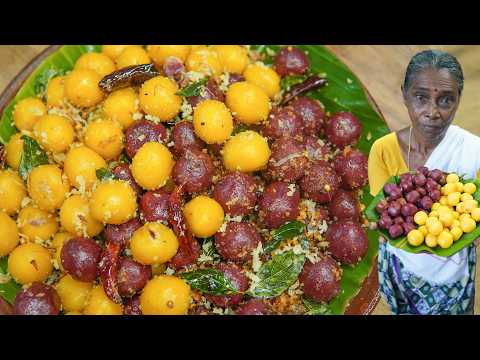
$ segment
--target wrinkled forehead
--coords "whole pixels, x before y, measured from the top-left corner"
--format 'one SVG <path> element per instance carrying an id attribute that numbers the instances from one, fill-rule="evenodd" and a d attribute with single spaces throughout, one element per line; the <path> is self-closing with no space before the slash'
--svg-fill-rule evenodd
<path id="1" fill-rule="evenodd" d="M 454 77 L 450 73 L 447 69 L 441 69 L 427 68 L 420 71 L 413 75 L 409 91 L 416 91 L 421 90 L 429 92 L 448 93 L 459 94 L 459 89 L 458 84 Z"/>

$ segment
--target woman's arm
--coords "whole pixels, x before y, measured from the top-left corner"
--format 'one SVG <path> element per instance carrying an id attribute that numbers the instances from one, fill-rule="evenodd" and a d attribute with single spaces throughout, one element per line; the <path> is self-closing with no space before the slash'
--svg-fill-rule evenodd
<path id="1" fill-rule="evenodd" d="M 374 196 L 379 192 L 387 181 L 391 176 L 383 158 L 382 149 L 378 142 L 374 142 L 372 146 L 369 154 L 368 165 L 368 174 L 370 189 L 370 193 Z"/>

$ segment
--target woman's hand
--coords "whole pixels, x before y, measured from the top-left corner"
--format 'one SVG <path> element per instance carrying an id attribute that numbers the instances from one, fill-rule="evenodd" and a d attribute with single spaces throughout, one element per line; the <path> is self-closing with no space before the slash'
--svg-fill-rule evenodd
<path id="1" fill-rule="evenodd" d="M 380 235 L 378 239 L 379 239 L 379 241 L 381 244 L 385 244 L 387 241 L 384 237 Z M 480 240 L 480 238 L 478 239 L 476 240 Z"/>
<path id="2" fill-rule="evenodd" d="M 474 240 L 474 244 L 477 248 L 480 244 L 480 237 Z"/>

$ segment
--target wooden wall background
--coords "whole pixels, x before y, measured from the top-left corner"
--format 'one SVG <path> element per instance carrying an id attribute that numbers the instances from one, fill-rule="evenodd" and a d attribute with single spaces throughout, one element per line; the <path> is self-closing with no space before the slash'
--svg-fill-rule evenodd
<path id="1" fill-rule="evenodd" d="M 419 51 L 430 48 L 443 50 L 449 52 L 457 57 L 463 68 L 465 79 L 465 85 L 460 106 L 456 116 L 455 123 L 480 136 L 480 122 L 478 118 L 480 114 L 480 46 L 450 45 L 434 45 L 430 46 L 408 45 L 331 45 L 330 48 L 335 51 L 341 60 L 350 67 L 369 91 L 377 103 L 391 129 L 397 130 L 409 124 L 408 114 L 403 104 L 400 88 L 406 67 L 411 57 Z M 2 91 L 17 73 L 35 56 L 48 46 L 46 45 L 2 45 L 0 49 L 0 91 Z M 382 300 L 375 310 L 374 314 L 388 314 L 388 308 Z M 475 313 L 480 313 L 480 300 L 477 295 Z M 477 269 L 477 283 L 480 277 Z"/>

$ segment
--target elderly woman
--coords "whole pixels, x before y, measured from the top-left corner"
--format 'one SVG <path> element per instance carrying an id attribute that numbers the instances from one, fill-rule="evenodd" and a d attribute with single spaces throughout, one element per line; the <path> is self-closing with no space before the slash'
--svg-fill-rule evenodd
<path id="1" fill-rule="evenodd" d="M 475 178 L 480 165 L 480 138 L 457 126 L 451 125 L 460 102 L 464 81 L 462 69 L 456 58 L 445 52 L 429 50 L 416 54 L 408 65 L 402 91 L 411 122 L 410 126 L 397 132 L 393 132 L 379 139 L 373 144 L 369 157 L 369 178 L 372 195 L 376 195 L 391 176 L 398 175 L 422 166 L 447 172 L 454 172 Z M 394 314 L 473 314 L 475 287 L 476 250 L 474 244 L 447 258 L 425 253 L 419 254 L 408 253 L 392 246 L 381 239 L 378 260 L 380 290 Z"/>

